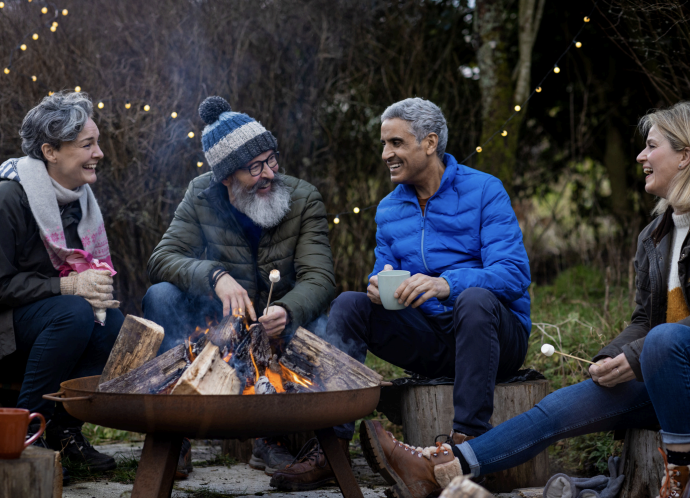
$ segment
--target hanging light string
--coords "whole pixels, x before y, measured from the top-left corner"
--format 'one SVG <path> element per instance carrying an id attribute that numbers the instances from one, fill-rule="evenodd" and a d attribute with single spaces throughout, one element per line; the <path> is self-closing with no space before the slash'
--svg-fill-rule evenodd
<path id="1" fill-rule="evenodd" d="M 541 93 L 543 88 L 543 84 L 552 73 L 559 74 L 561 70 L 558 64 L 563 58 L 573 47 L 582 48 L 582 42 L 578 39 L 586 26 L 591 20 L 591 18 L 600 0 L 597 0 L 594 4 L 588 15 L 583 17 L 583 23 L 578 31 L 573 38 L 570 43 L 556 60 L 552 69 L 550 69 L 533 89 L 526 99 L 520 104 L 514 105 L 514 111 L 510 116 L 485 142 L 475 148 L 475 150 L 462 160 L 460 164 L 465 164 L 476 155 L 482 152 L 485 147 L 499 134 L 504 137 L 508 136 L 507 126 L 514 117 L 518 115 L 527 104 L 537 93 Z M 356 207 L 351 211 L 344 211 L 337 213 L 327 213 L 328 216 L 334 216 L 333 222 L 339 225 L 341 216 L 352 214 L 356 214 L 377 207 L 379 203 L 361 209 Z"/>

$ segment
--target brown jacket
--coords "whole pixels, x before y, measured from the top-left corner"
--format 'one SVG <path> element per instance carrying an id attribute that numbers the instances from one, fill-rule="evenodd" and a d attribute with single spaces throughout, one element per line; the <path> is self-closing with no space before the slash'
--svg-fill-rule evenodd
<path id="1" fill-rule="evenodd" d="M 668 278 L 671 268 L 673 229 L 672 208 L 668 208 L 665 214 L 654 219 L 638 236 L 638 244 L 634 264 L 636 272 L 636 308 L 633 313 L 631 323 L 610 344 L 605 347 L 594 357 L 594 361 L 607 357 L 613 357 L 624 353 L 638 381 L 643 381 L 640 359 L 646 335 L 655 326 L 666 323 L 667 294 Z M 681 284 L 682 293 L 686 303 L 690 303 L 688 299 L 690 295 L 690 240 L 687 236 L 682 247 L 679 260 L 675 262 Z M 677 323 L 690 326 L 690 316 Z"/>

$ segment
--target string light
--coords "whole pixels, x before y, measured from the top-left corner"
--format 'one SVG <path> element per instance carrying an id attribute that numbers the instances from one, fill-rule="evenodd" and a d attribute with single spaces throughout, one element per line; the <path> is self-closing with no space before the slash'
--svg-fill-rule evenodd
<path id="1" fill-rule="evenodd" d="M 360 212 L 360 208 L 358 207 L 354 207 L 353 211 L 356 215 L 357 214 Z"/>
<path id="2" fill-rule="evenodd" d="M 150 111 L 150 106 L 147 104 L 146 104 L 143 109 L 147 112 Z"/>
<path id="3" fill-rule="evenodd" d="M 554 66 L 553 72 L 557 74 L 560 73 L 560 68 L 558 66 Z"/>
<path id="4" fill-rule="evenodd" d="M 102 101 L 98 103 L 97 106 L 99 109 L 103 109 L 104 108 L 104 104 Z"/>
<path id="5" fill-rule="evenodd" d="M 173 111 L 171 114 L 171 118 L 173 119 L 177 118 L 178 115 L 177 112 Z"/>
<path id="6" fill-rule="evenodd" d="M 540 93 L 542 91 L 542 87 L 540 86 L 539 86 L 534 90 L 538 93 Z"/>
<path id="7" fill-rule="evenodd" d="M 74 90 L 76 93 L 80 93 L 81 92 L 81 88 L 80 86 L 76 86 L 74 89 Z"/>
<path id="8" fill-rule="evenodd" d="M 4 8 L 5 5 L 4 2 L 0 2 L 0 9 Z"/>
<path id="9" fill-rule="evenodd" d="M 52 32 L 56 32 L 57 26 L 54 25 L 50 27 L 50 31 Z"/>
<path id="10" fill-rule="evenodd" d="M 32 35 L 32 39 L 34 40 L 38 40 L 39 36 L 37 33 L 35 33 Z"/>
<path id="11" fill-rule="evenodd" d="M 31 78 L 33 82 L 36 82 L 37 81 L 37 77 L 34 75 L 32 75 Z"/>
<path id="12" fill-rule="evenodd" d="M 477 146 L 476 149 L 477 153 L 481 153 L 483 149 L 482 148 L 481 146 Z"/>
<path id="13" fill-rule="evenodd" d="M 52 26 L 56 27 L 58 26 L 58 22 L 57 21 L 53 21 Z"/>
<path id="14" fill-rule="evenodd" d="M 585 24 L 586 23 L 590 22 L 590 18 L 587 16 L 585 16 L 583 20 L 584 20 Z"/>
<path id="15" fill-rule="evenodd" d="M 41 10 L 42 14 L 47 14 L 48 12 L 48 11 L 47 7 L 43 7 Z"/>
<path id="16" fill-rule="evenodd" d="M 336 224 L 339 224 L 340 222 L 340 221 L 339 217 L 336 216 L 333 221 L 335 225 Z"/>
<path id="17" fill-rule="evenodd" d="M 198 162 L 197 163 L 197 167 L 200 167 L 198 168 L 202 167 L 204 163 L 200 161 Z"/>
<path id="18" fill-rule="evenodd" d="M 63 9 L 62 11 L 62 15 L 65 16 L 67 16 L 69 12 L 68 13 L 68 9 Z"/>
<path id="19" fill-rule="evenodd" d="M 582 44 L 580 41 L 577 41 L 575 44 L 576 48 L 581 48 Z"/>
<path id="20" fill-rule="evenodd" d="M 21 50 L 24 51 L 28 48 L 27 47 L 26 44 L 22 44 L 20 47 Z"/>
<path id="21" fill-rule="evenodd" d="M 194 132 L 190 131 L 188 134 L 188 136 L 191 140 L 192 137 L 193 139 L 195 135 Z"/>
<path id="22" fill-rule="evenodd" d="M 515 105 L 514 110 L 517 112 L 521 111 L 521 106 L 519 105 Z"/>
<path id="23" fill-rule="evenodd" d="M 128 101 L 126 101 L 125 106 L 126 109 L 130 109 L 131 107 L 131 103 Z"/>
<path id="24" fill-rule="evenodd" d="M 501 133 L 502 136 L 504 137 L 508 135 L 508 134 L 507 130 L 503 130 Z"/>
<path id="25" fill-rule="evenodd" d="M 10 73 L 10 69 L 6 67 L 4 70 L 5 75 L 6 74 L 9 74 Z"/>

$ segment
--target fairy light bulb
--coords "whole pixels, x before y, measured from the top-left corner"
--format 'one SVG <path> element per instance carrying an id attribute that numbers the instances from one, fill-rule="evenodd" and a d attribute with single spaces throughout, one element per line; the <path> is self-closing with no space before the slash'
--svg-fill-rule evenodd
<path id="1" fill-rule="evenodd" d="M 104 104 L 102 101 L 97 104 L 97 105 L 99 109 L 103 109 L 104 108 Z"/>
<path id="2" fill-rule="evenodd" d="M 519 105 L 515 105 L 514 109 L 517 113 L 518 112 L 521 110 L 521 106 Z"/>
<path id="3" fill-rule="evenodd" d="M 191 140 L 192 137 L 193 139 L 195 135 L 194 132 L 190 131 L 188 134 L 188 136 Z"/>
<path id="4" fill-rule="evenodd" d="M 171 117 L 174 119 L 178 117 L 178 116 L 177 112 L 173 111 L 171 114 Z"/>
<path id="5" fill-rule="evenodd" d="M 37 81 L 37 77 L 34 75 L 32 75 L 31 78 L 33 82 L 36 82 Z"/>
<path id="6" fill-rule="evenodd" d="M 69 13 L 68 9 L 63 9 L 62 11 L 62 15 L 65 16 L 67 16 Z"/>
<path id="7" fill-rule="evenodd" d="M 583 20 L 584 20 L 585 24 L 586 23 L 590 22 L 590 18 L 587 16 L 585 16 Z"/>
<path id="8" fill-rule="evenodd" d="M 575 44 L 576 48 L 580 48 L 582 47 L 582 43 L 579 41 L 578 40 Z"/>
<path id="9" fill-rule="evenodd" d="M 340 221 L 339 217 L 336 216 L 333 221 L 335 225 L 336 224 L 339 224 L 340 222 Z"/>
<path id="10" fill-rule="evenodd" d="M 128 109 L 132 108 L 131 107 L 131 104 L 128 100 L 125 104 L 125 108 Z"/>
<path id="11" fill-rule="evenodd" d="M 502 136 L 504 137 L 508 135 L 508 134 L 507 130 L 503 130 L 501 133 Z"/>
<path id="12" fill-rule="evenodd" d="M 47 7 L 43 7 L 41 10 L 42 14 L 47 14 L 48 10 Z"/>
<path id="13" fill-rule="evenodd" d="M 481 153 L 483 149 L 482 148 L 481 146 L 477 146 L 476 148 L 476 152 L 479 153 Z"/>
<path id="14" fill-rule="evenodd" d="M 76 86 L 74 89 L 75 92 L 77 93 L 81 92 L 81 88 L 80 86 Z"/>
<path id="15" fill-rule="evenodd" d="M 150 105 L 146 104 L 143 109 L 147 112 L 150 111 Z"/>
<path id="16" fill-rule="evenodd" d="M 35 33 L 32 35 L 32 39 L 34 40 L 38 40 L 39 36 L 37 33 Z"/>
<path id="17" fill-rule="evenodd" d="M 561 70 L 560 69 L 558 66 L 555 66 L 553 70 L 556 74 L 560 73 Z"/>
<path id="18" fill-rule="evenodd" d="M 10 69 L 6 67 L 4 70 L 5 75 L 6 74 L 9 74 L 10 73 Z"/>
<path id="19" fill-rule="evenodd" d="M 20 44 L 20 49 L 23 51 L 27 50 L 27 46 L 26 44 L 22 44 L 21 46 Z"/>
<path id="20" fill-rule="evenodd" d="M 4 8 L 5 6 L 4 2 L 0 2 L 0 9 Z"/>
<path id="21" fill-rule="evenodd" d="M 56 27 L 58 26 L 58 22 L 57 21 L 53 21 L 52 24 L 52 26 Z"/>
<path id="22" fill-rule="evenodd" d="M 197 163 L 197 167 L 200 167 L 198 168 L 202 167 L 204 163 L 200 161 L 198 162 Z"/>
<path id="23" fill-rule="evenodd" d="M 360 212 L 360 208 L 358 207 L 354 207 L 353 211 L 356 215 L 357 214 Z"/>
<path id="24" fill-rule="evenodd" d="M 538 93 L 540 93 L 542 91 L 542 87 L 538 86 L 540 87 L 538 87 L 534 90 Z"/>
<path id="25" fill-rule="evenodd" d="M 54 25 L 50 27 L 50 31 L 52 32 L 56 32 L 57 28 L 58 27 Z"/>

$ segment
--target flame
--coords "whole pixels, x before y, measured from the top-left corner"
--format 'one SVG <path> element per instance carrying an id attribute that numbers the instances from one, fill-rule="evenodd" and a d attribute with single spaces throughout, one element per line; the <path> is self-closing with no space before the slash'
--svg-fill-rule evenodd
<path id="1" fill-rule="evenodd" d="M 258 367 L 253 356 L 253 354 L 250 350 L 250 357 L 255 370 L 255 382 L 260 376 L 260 375 Z M 255 392 L 255 388 L 256 387 L 252 386 L 250 387 L 246 387 L 244 391 L 243 390 L 243 395 L 256 394 Z"/>
<path id="2" fill-rule="evenodd" d="M 226 356 L 224 358 L 223 356 L 223 361 L 229 364 L 230 361 L 232 357 L 232 352 L 228 352 Z"/>
<path id="3" fill-rule="evenodd" d="M 189 358 L 192 362 L 196 359 L 196 355 L 193 352 L 193 345 L 202 335 L 206 335 L 210 330 L 209 317 L 206 317 L 206 321 L 209 326 L 205 329 L 201 329 L 201 327 L 197 326 L 192 334 L 188 338 L 188 344 Z"/>
<path id="4" fill-rule="evenodd" d="M 269 367 L 266 371 L 266 375 L 270 382 L 274 387 L 278 393 L 282 393 L 286 391 L 283 386 L 283 381 L 282 376 L 278 373 L 273 372 Z"/>
<path id="5" fill-rule="evenodd" d="M 281 364 L 281 370 L 284 376 L 287 380 L 307 388 L 312 387 L 313 383 L 307 379 L 299 375 L 287 368 Z"/>

